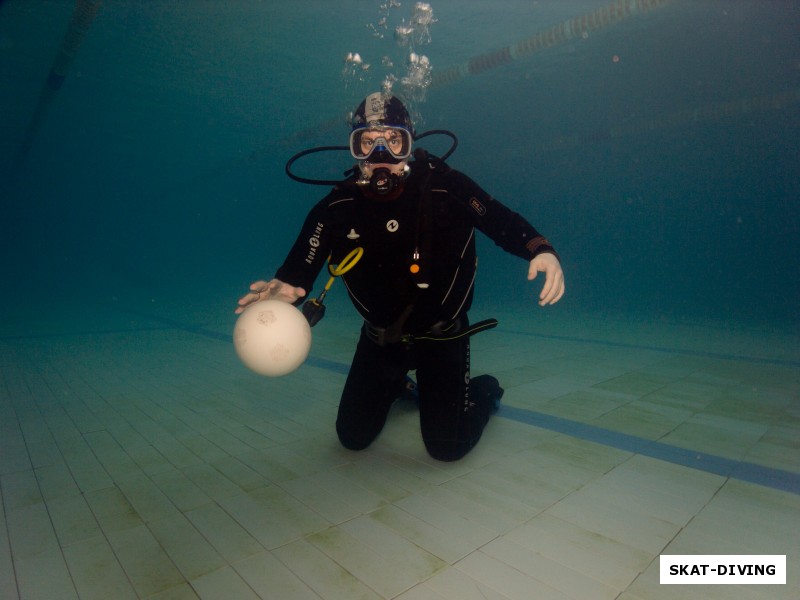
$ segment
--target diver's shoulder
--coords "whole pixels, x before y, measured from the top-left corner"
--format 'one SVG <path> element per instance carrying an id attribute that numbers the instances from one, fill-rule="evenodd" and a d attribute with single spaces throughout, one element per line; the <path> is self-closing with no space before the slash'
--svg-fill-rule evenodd
<path id="1" fill-rule="evenodd" d="M 329 192 L 318 204 L 328 207 L 332 207 L 339 206 L 354 202 L 361 192 L 356 184 L 351 182 L 345 181 L 331 188 Z"/>
<path id="2" fill-rule="evenodd" d="M 430 155 L 426 155 L 423 160 L 418 159 L 411 163 L 412 171 L 416 171 L 418 176 L 425 176 L 430 175 L 432 180 L 441 181 L 445 181 L 451 178 L 459 178 L 459 172 L 453 169 L 443 160 L 437 157 Z"/>
<path id="3" fill-rule="evenodd" d="M 357 190 L 349 190 L 340 189 L 338 186 L 333 188 L 323 197 L 316 202 L 310 209 L 308 214 L 310 218 L 322 221 L 326 221 L 342 211 L 347 209 L 347 207 L 355 205 Z"/>
<path id="4" fill-rule="evenodd" d="M 451 167 L 442 161 L 438 161 L 442 164 L 433 169 L 433 179 L 441 185 L 449 185 L 455 187 L 462 187 L 465 185 L 473 185 L 474 183 L 472 179 L 462 171 Z"/>

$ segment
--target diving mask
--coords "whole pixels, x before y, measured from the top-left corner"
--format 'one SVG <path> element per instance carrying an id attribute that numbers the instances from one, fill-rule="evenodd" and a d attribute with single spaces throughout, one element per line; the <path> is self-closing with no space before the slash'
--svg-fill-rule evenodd
<path id="1" fill-rule="evenodd" d="M 354 129 L 350 136 L 350 150 L 353 157 L 360 161 L 368 161 L 375 164 L 380 163 L 396 164 L 408 158 L 411 154 L 413 139 L 411 132 L 402 127 L 380 126 L 371 126 Z"/>

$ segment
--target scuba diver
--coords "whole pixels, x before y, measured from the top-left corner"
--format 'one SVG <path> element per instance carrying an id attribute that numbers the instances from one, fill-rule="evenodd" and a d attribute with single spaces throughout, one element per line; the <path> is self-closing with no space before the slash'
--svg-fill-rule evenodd
<path id="1" fill-rule="evenodd" d="M 470 325 L 467 314 L 472 302 L 477 264 L 475 230 L 481 231 L 507 252 L 528 261 L 528 280 L 533 280 L 542 271 L 546 277 L 538 302 L 542 306 L 556 303 L 564 294 L 564 279 L 559 259 L 551 243 L 521 216 L 492 197 L 467 176 L 448 167 L 444 160 L 412 147 L 417 137 L 408 111 L 397 97 L 380 92 L 369 95 L 354 112 L 348 149 L 358 164 L 342 182 L 302 180 L 288 170 L 295 157 L 287 165 L 287 174 L 298 180 L 335 185 L 329 194 L 311 209 L 295 242 L 271 281 L 256 281 L 238 302 L 237 313 L 253 302 L 274 298 L 300 306 L 327 261 L 330 274 L 341 276 L 354 307 L 365 320 L 337 410 L 336 430 L 342 446 L 354 450 L 366 449 L 381 432 L 393 403 L 407 391 L 409 371 L 415 371 L 422 439 L 429 454 L 436 459 L 449 462 L 462 458 L 477 444 L 504 391 L 490 374 L 470 378 L 470 336 L 498 324 L 493 319 Z M 307 300 L 303 309 L 313 326 L 319 318 L 326 289 L 318 299 Z"/>

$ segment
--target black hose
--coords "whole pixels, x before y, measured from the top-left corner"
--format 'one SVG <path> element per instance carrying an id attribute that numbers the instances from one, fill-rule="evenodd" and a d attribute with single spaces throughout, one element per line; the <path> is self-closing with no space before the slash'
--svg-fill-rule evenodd
<path id="1" fill-rule="evenodd" d="M 324 185 L 328 186 L 341 184 L 343 180 L 330 180 L 305 178 L 294 174 L 291 170 L 292 165 L 299 159 L 308 155 L 315 153 L 327 151 L 350 151 L 349 146 L 322 146 L 301 151 L 290 158 L 285 165 L 285 173 L 292 179 L 301 183 L 316 185 Z M 431 135 L 445 135 L 451 138 L 453 142 L 449 150 L 439 159 L 443 161 L 452 155 L 458 146 L 458 140 L 454 133 L 447 130 L 429 130 L 415 137 L 415 141 L 422 139 Z M 353 173 L 352 169 L 345 173 L 346 176 Z"/>

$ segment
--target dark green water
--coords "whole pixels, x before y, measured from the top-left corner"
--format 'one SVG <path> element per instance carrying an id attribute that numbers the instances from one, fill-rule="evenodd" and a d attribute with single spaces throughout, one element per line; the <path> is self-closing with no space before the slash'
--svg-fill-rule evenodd
<path id="1" fill-rule="evenodd" d="M 286 158 L 307 146 L 346 143 L 345 113 L 383 80 L 382 55 L 403 56 L 390 36 L 375 38 L 367 26 L 379 22 L 380 2 L 361 0 L 292 2 L 183 0 L 107 1 L 100 8 L 31 138 L 29 126 L 76 4 L 68 1 L 6 0 L 0 4 L 0 176 L 3 301 L 5 311 L 47 295 L 99 302 L 126 299 L 131 304 L 185 301 L 226 312 L 251 280 L 273 275 L 306 212 L 326 190 L 292 182 L 282 173 Z M 567 296 L 555 310 L 566 313 L 719 321 L 731 326 L 761 324 L 798 330 L 800 287 L 800 143 L 800 9 L 795 1 L 672 2 L 453 83 L 433 87 L 416 107 L 423 121 L 418 129 L 447 128 L 459 135 L 460 147 L 450 162 L 532 221 L 560 250 L 567 279 Z M 423 48 L 436 73 L 513 44 L 612 2 L 507 0 L 494 3 L 449 0 L 431 3 L 438 21 L 431 29 L 432 43 Z M 500 253 L 484 238 L 476 304 L 527 308 L 538 289 L 525 282 L 525 264 Z M 351 166 L 348 153 L 306 160 L 297 168 L 307 175 L 329 177 Z M 374 64 L 361 81 L 342 78 L 343 57 L 356 50 Z M 412 2 L 390 12 L 392 25 L 408 15 Z M 440 152 L 445 143 L 431 139 L 427 146 Z M 18 161 L 26 139 L 31 150 Z"/>

